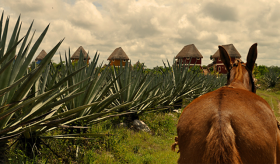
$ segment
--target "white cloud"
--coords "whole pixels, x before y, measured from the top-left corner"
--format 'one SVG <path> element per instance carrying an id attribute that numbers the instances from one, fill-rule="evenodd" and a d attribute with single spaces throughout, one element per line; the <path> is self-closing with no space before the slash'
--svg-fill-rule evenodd
<path id="1" fill-rule="evenodd" d="M 69 16 L 70 20 L 69 21 L 75 26 L 85 27 L 90 30 L 101 24 L 102 26 L 102 23 L 103 19 L 101 14 L 97 9 L 93 3 L 83 0 L 79 0 L 81 1 L 78 1 L 72 6 L 68 9 Z"/>
<path id="2" fill-rule="evenodd" d="M 162 55 L 161 53 L 160 58 L 165 59 L 166 59 L 166 57 L 163 53 Z"/>
<path id="3" fill-rule="evenodd" d="M 212 0 L 193 1 L 189 0 L 177 0 L 173 1 L 165 0 L 113 0 L 109 1 L 99 0 L 11 0 L 0 0 L 1 5 L 0 10 L 5 10 L 5 17 L 10 14 L 11 18 L 10 23 L 11 27 L 16 23 L 17 17 L 21 14 L 23 24 L 21 32 L 23 36 L 33 19 L 35 20 L 33 29 L 36 29 L 36 34 L 33 40 L 37 39 L 46 26 L 50 23 L 50 27 L 44 40 L 37 53 L 43 49 L 50 51 L 60 39 L 66 37 L 59 50 L 62 54 L 70 47 L 72 54 L 81 44 L 92 56 L 97 49 L 100 53 L 100 61 L 105 61 L 115 48 L 122 47 L 133 63 L 139 60 L 144 63 L 149 67 L 153 67 L 157 65 L 162 65 L 162 59 L 172 61 L 174 56 L 187 44 L 195 44 L 198 49 L 204 57 L 202 61 L 204 65 L 210 64 L 209 56 L 215 53 L 218 45 L 228 44 L 233 43 L 242 56 L 245 61 L 249 48 L 253 43 L 258 42 L 258 49 L 259 55 L 257 60 L 258 64 L 272 65 L 280 65 L 280 50 L 279 46 L 280 38 L 280 31 L 279 10 L 280 4 L 279 0 L 267 1 L 262 0 L 234 1 Z M 53 60 L 58 61 L 59 57 L 57 54 Z M 11 28 L 9 35 L 14 28 Z"/>

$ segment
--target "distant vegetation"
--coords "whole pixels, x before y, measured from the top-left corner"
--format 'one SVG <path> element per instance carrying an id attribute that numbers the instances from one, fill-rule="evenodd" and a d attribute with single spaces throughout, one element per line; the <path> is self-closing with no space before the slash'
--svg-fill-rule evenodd
<path id="1" fill-rule="evenodd" d="M 258 81 L 257 83 L 260 85 L 262 85 L 262 87 L 267 89 L 268 88 L 273 88 L 277 87 L 279 83 L 280 73 L 280 67 L 276 66 L 271 66 L 269 67 L 262 65 L 255 67 L 253 72 L 254 76 Z"/>

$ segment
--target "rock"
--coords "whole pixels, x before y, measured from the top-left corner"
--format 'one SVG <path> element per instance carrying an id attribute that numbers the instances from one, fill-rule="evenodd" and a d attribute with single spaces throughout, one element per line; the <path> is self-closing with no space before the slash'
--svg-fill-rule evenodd
<path id="1" fill-rule="evenodd" d="M 133 123 L 133 128 L 137 129 L 135 130 L 140 130 L 146 132 L 151 132 L 150 128 L 142 121 L 138 120 L 134 120 Z"/>
<path id="2" fill-rule="evenodd" d="M 173 110 L 173 112 L 180 113 L 182 112 L 182 109 L 177 109 Z"/>
<path id="3" fill-rule="evenodd" d="M 271 91 L 271 89 L 267 89 L 267 91 Z"/>

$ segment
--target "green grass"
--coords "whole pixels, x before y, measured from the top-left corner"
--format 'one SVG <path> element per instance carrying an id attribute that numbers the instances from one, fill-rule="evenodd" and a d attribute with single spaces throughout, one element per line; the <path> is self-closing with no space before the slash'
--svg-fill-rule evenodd
<path id="1" fill-rule="evenodd" d="M 135 132 L 127 130 L 123 130 L 120 135 L 112 137 L 108 140 L 109 145 L 105 145 L 105 148 L 103 147 L 100 153 L 96 153 L 96 151 L 91 151 L 86 154 L 84 158 L 85 163 L 133 163 L 137 164 L 146 163 L 146 164 L 153 163 L 176 163 L 178 155 L 170 150 L 170 146 L 174 141 L 174 136 L 169 136 L 168 138 L 164 138 L 159 136 L 153 136 L 147 133 L 143 132 Z"/>
<path id="2" fill-rule="evenodd" d="M 164 113 L 151 113 L 149 114 L 145 114 L 139 118 L 146 123 L 151 129 L 152 133 L 141 132 L 136 132 L 133 130 L 125 128 L 115 129 L 106 129 L 105 123 L 100 129 L 102 129 L 115 135 L 106 138 L 103 146 L 99 149 L 100 153 L 96 153 L 96 151 L 91 151 L 86 154 L 84 158 L 85 163 L 129 163 L 138 164 L 171 163 L 176 163 L 179 156 L 179 154 L 172 152 L 170 148 L 174 142 L 174 138 L 176 135 L 176 126 L 178 118 L 178 114 Z"/>
<path id="3" fill-rule="evenodd" d="M 12 146 L 9 153 L 10 163 L 20 163 L 23 161 L 26 163 L 94 163 L 103 164 L 114 163 L 118 164 L 125 163 L 141 164 L 168 163 L 172 164 L 177 162 L 179 155 L 171 150 L 171 146 L 174 142 L 174 138 L 177 134 L 176 127 L 179 115 L 175 113 L 151 113 L 147 114 L 143 114 L 139 119 L 143 121 L 151 128 L 151 133 L 136 131 L 130 128 L 117 128 L 113 125 L 122 121 L 117 118 L 96 124 L 92 126 L 91 133 L 102 133 L 106 132 L 112 135 L 102 138 L 95 138 L 91 140 L 59 140 L 47 139 L 43 140 L 47 145 L 42 144 L 42 148 L 36 158 L 30 159 L 24 155 L 22 151 L 18 149 L 16 145 Z M 60 134 L 66 131 L 58 130 L 53 133 Z M 48 149 L 47 144 L 52 150 Z"/>
<path id="4" fill-rule="evenodd" d="M 280 105 L 279 107 L 280 99 L 280 91 L 271 91 L 261 90 L 257 90 L 257 95 L 261 96 L 261 97 L 267 101 L 274 112 L 274 113 L 277 118 L 279 122 L 280 120 L 280 111 L 279 109 Z"/>

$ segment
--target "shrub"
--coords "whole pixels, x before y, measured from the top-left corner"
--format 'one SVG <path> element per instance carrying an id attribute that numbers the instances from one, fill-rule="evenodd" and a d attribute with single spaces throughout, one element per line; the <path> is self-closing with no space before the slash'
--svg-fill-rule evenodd
<path id="1" fill-rule="evenodd" d="M 271 66 L 273 67 L 268 67 L 267 69 L 268 71 L 264 74 L 263 79 L 268 87 L 275 87 L 279 80 L 280 71 L 279 67 L 275 66 Z"/>

